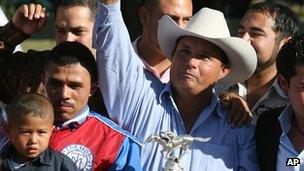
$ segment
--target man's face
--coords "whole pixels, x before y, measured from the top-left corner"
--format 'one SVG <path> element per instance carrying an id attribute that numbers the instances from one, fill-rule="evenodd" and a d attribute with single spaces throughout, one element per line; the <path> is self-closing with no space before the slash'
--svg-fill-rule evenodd
<path id="1" fill-rule="evenodd" d="M 302 118 L 303 120 L 304 118 L 304 66 L 302 65 L 300 65 L 295 67 L 296 73 L 296 75 L 291 78 L 288 88 L 288 94 L 289 100 L 296 114 Z"/>
<path id="2" fill-rule="evenodd" d="M 93 29 L 94 21 L 91 17 L 90 14 L 90 10 L 88 7 L 80 6 L 77 6 L 73 7 L 58 7 L 55 20 L 55 39 L 57 44 L 58 44 L 65 41 L 75 41 L 81 43 L 90 49 L 95 56 L 95 49 L 92 48 L 92 41 Z"/>
<path id="3" fill-rule="evenodd" d="M 56 121 L 64 122 L 69 120 L 77 116 L 77 114 L 81 112 L 85 107 L 91 94 L 91 78 L 90 74 L 87 69 L 86 69 L 78 63 L 76 64 L 72 64 L 64 66 L 59 66 L 54 63 L 50 63 L 46 69 L 45 74 L 46 72 L 46 88 L 47 94 L 54 107 Z"/>
<path id="4" fill-rule="evenodd" d="M 50 137 L 52 133 L 53 127 L 53 119 L 49 115 L 46 118 L 34 117 L 29 114 L 25 118 L 21 118 L 15 119 L 13 123 L 8 123 L 8 132 L 12 143 L 18 152 L 16 157 L 19 161 L 24 162 L 30 161 L 35 158 L 44 151 L 45 151 L 48 146 Z"/>
<path id="5" fill-rule="evenodd" d="M 152 43 L 157 47 L 158 47 L 157 36 L 157 32 L 158 22 L 163 15 L 167 15 L 171 16 L 174 21 L 179 25 L 182 27 L 186 27 L 185 26 L 192 16 L 192 1 L 190 0 L 159 0 L 158 6 L 154 7 L 149 7 L 151 8 L 146 10 L 147 14 L 145 23 L 141 23 L 143 24 L 143 36 L 145 36 L 149 37 L 149 41 Z"/>
<path id="6" fill-rule="evenodd" d="M 179 40 L 175 51 L 173 57 L 171 69 L 171 73 L 170 77 L 172 86 L 180 93 L 186 93 L 194 95 L 198 95 L 203 91 L 207 89 L 212 89 L 214 85 L 217 81 L 225 76 L 229 73 L 229 69 L 221 63 L 222 58 L 221 51 L 218 47 L 211 43 L 202 39 L 188 36 L 189 37 L 183 37 Z"/>
<path id="7" fill-rule="evenodd" d="M 275 61 L 278 53 L 284 42 L 283 40 L 278 43 L 277 37 L 277 33 L 273 30 L 275 22 L 271 16 L 261 12 L 249 11 L 245 15 L 242 19 L 238 31 L 238 36 L 250 42 L 256 51 L 258 58 L 258 62 L 256 71 L 262 71 L 273 65 L 275 65 Z"/>

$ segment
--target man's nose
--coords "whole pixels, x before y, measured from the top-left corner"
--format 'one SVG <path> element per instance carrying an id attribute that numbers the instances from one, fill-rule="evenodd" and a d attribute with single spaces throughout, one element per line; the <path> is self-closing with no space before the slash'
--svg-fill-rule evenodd
<path id="1" fill-rule="evenodd" d="M 251 43 L 251 38 L 249 33 L 247 32 L 246 32 L 240 37 L 249 43 Z"/>
<path id="2" fill-rule="evenodd" d="M 73 42 L 76 41 L 76 37 L 73 33 L 69 32 L 67 32 L 66 36 L 66 40 L 65 41 Z"/>
<path id="3" fill-rule="evenodd" d="M 62 99 L 66 99 L 70 98 L 70 91 L 68 86 L 64 85 L 61 89 L 61 94 L 60 94 Z"/>
<path id="4" fill-rule="evenodd" d="M 186 67 L 189 69 L 193 69 L 197 67 L 198 65 L 199 60 L 195 58 L 191 57 L 189 57 L 188 59 L 187 57 L 186 63 Z"/>

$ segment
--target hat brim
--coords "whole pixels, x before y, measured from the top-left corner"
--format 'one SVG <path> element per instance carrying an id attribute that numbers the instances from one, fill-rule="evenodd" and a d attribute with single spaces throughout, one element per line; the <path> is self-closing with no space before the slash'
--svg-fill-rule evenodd
<path id="1" fill-rule="evenodd" d="M 253 47 L 249 43 L 244 40 L 240 38 L 235 37 L 213 38 L 208 37 L 203 35 L 200 35 L 180 27 L 168 16 L 163 16 L 159 22 L 158 30 L 157 34 L 159 46 L 163 52 L 168 58 L 172 59 L 173 50 L 176 45 L 178 38 L 184 36 L 192 36 L 204 39 L 214 44 L 224 51 L 228 58 L 230 66 L 230 70 L 229 74 L 222 79 L 217 82 L 218 87 L 228 87 L 236 83 L 242 82 L 249 78 L 254 72 L 256 68 L 257 62 L 257 58 L 256 53 Z"/>

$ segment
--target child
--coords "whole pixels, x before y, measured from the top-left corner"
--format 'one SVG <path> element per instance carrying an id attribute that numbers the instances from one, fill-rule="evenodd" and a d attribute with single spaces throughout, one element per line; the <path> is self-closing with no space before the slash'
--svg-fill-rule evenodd
<path id="1" fill-rule="evenodd" d="M 11 147 L 6 151 L 6 155 L 4 159 L 2 168 L 5 170 L 37 170 L 46 171 L 48 170 L 52 171 L 57 170 L 69 170 L 73 171 L 78 170 L 76 166 L 70 158 L 58 152 L 48 149 L 49 142 L 54 126 L 53 124 L 54 120 L 54 114 L 52 105 L 47 98 L 42 95 L 36 94 L 23 94 L 12 101 L 12 102 L 8 108 L 8 120 L 6 129 L 12 143 Z"/>

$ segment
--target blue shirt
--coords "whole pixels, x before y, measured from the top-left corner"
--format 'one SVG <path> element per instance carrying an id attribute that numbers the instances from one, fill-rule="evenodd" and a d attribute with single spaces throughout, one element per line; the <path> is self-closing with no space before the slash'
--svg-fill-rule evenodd
<path id="1" fill-rule="evenodd" d="M 290 106 L 286 107 L 280 116 L 279 119 L 280 125 L 281 123 L 282 133 L 279 142 L 279 148 L 277 154 L 277 171 L 295 171 L 304 170 L 304 151 L 303 151 L 299 153 L 294 147 L 289 137 L 288 138 L 288 134 L 291 128 L 292 110 L 291 106 L 289 105 Z M 287 158 L 299 158 L 300 160 L 301 165 L 293 166 L 286 166 Z"/>
<path id="2" fill-rule="evenodd" d="M 120 9 L 120 3 L 106 6 L 99 2 L 98 11 L 94 27 L 94 34 L 93 39 L 94 45 L 97 50 L 97 59 L 99 79 L 99 83 L 104 99 L 106 106 L 111 118 L 138 137 L 143 141 L 152 134 L 158 134 L 162 131 L 172 131 L 179 135 L 187 134 L 182 118 L 174 101 L 170 84 L 163 84 L 155 76 L 143 69 L 140 60 L 134 51 L 131 44 L 128 32 L 123 21 Z M 225 120 L 227 113 L 221 106 L 215 94 L 210 101 L 210 105 L 204 108 L 200 114 L 190 133 L 192 137 L 209 137 L 212 139 L 208 143 L 194 142 L 190 147 L 190 152 L 185 155 L 181 160 L 182 167 L 186 170 L 214 170 L 218 171 L 231 170 L 246 170 L 257 171 L 258 167 L 256 159 L 255 144 L 253 135 L 254 127 L 233 128 Z M 141 157 L 144 170 L 154 171 L 161 170 L 165 163 L 161 153 L 162 147 L 155 143 L 149 143 L 143 148 Z"/>

